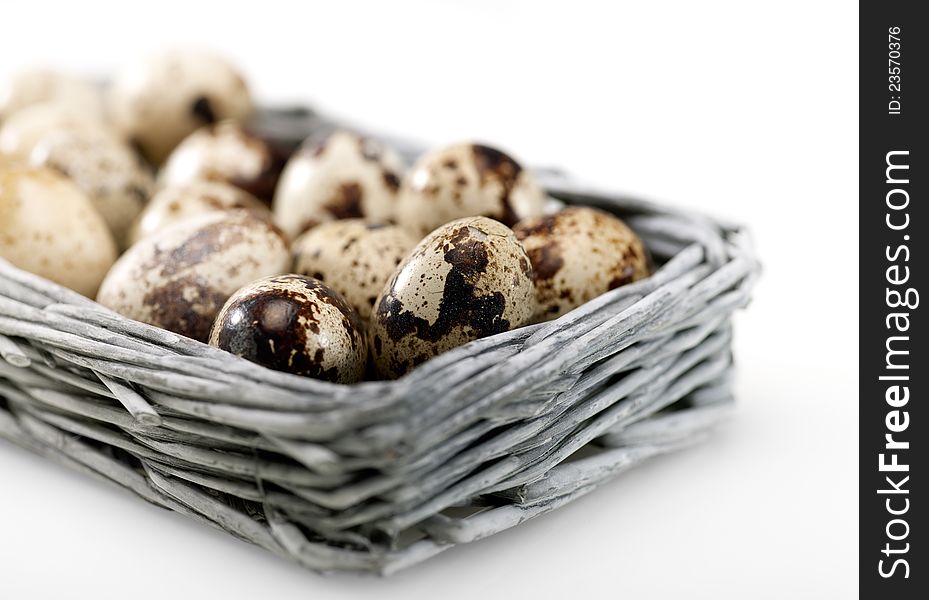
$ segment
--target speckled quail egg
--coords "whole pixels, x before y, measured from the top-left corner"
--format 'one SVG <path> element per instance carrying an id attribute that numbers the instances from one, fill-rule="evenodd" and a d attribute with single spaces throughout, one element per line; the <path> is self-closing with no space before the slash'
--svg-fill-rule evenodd
<path id="1" fill-rule="evenodd" d="M 50 169 L 8 165 L 0 168 L 0 256 L 19 268 L 42 276 L 89 297 L 93 297 L 105 275 L 117 256 L 116 246 L 110 232 L 88 197 L 72 182 Z"/>
<path id="2" fill-rule="evenodd" d="M 129 227 L 141 211 L 154 187 L 153 177 L 148 167 L 130 147 L 107 132 L 88 128 L 56 130 L 42 138 L 35 146 L 30 156 L 30 162 L 35 165 L 50 167 L 70 178 L 87 194 L 107 223 L 120 247 L 126 247 Z"/>
<path id="3" fill-rule="evenodd" d="M 395 272 L 377 300 L 370 328 L 373 357 L 379 373 L 387 377 L 397 377 L 433 356 L 473 340 L 513 329 L 529 323 L 535 311 L 535 296 L 530 260 L 511 230 L 497 221 L 483 217 L 471 217 L 453 221 L 437 229 L 421 241 Z"/>
<path id="4" fill-rule="evenodd" d="M 397 267 L 407 256 L 418 240 L 407 231 L 397 226 L 366 223 L 363 219 L 347 219 L 320 224 L 302 235 L 293 244 L 294 263 L 293 271 L 320 280 L 342 295 L 356 311 L 363 320 L 368 321 L 377 297 Z"/>
<path id="5" fill-rule="evenodd" d="M 202 127 L 184 139 L 169 156 L 159 175 L 158 181 L 160 186 L 177 186 L 200 180 L 215 181 L 232 184 L 248 192 L 270 205 L 285 159 L 270 143 L 233 121 L 226 121 L 213 125 Z"/>
<path id="6" fill-rule="evenodd" d="M 209 340 L 210 344 L 272 369 L 339 383 L 352 383 L 360 380 L 366 371 L 367 343 L 359 317 L 339 294 L 315 279 L 291 274 L 255 281 L 238 290 L 223 307 L 213 326 Z"/>
<path id="7" fill-rule="evenodd" d="M 510 156 L 494 148 L 478 144 L 456 144 L 426 154 L 419 159 L 403 180 L 398 201 L 396 222 L 423 236 L 435 228 L 454 219 L 470 216 L 486 216 L 511 226 L 521 219 L 542 214 L 546 201 L 546 196 L 530 175 Z"/>
<path id="8" fill-rule="evenodd" d="M 129 236 L 130 245 L 161 230 L 180 222 L 205 213 L 235 210 L 248 210 L 256 216 L 267 220 L 271 219 L 270 210 L 251 194 L 229 184 L 206 181 L 194 181 L 186 185 L 163 188 L 154 194 L 130 229 Z"/>
<path id="9" fill-rule="evenodd" d="M 640 239 L 622 220 L 602 210 L 586 207 L 570 207 L 552 215 L 524 220 L 514 226 L 514 232 L 525 248 L 532 264 L 538 303 L 537 319 L 543 320 L 555 318 L 607 291 L 643 278 L 649 275 L 649 257 Z"/>
<path id="10" fill-rule="evenodd" d="M 108 103 L 114 122 L 121 131 L 140 148 L 145 156 L 155 164 L 161 164 L 179 142 L 201 126 L 229 119 L 244 121 L 250 116 L 253 106 L 248 86 L 236 68 L 220 57 L 203 51 L 188 49 L 172 49 L 148 57 L 126 69 L 116 77 L 108 95 Z"/>
<path id="11" fill-rule="evenodd" d="M 27 161 L 31 153 L 39 141 L 49 133 L 66 129 L 89 129 L 101 131 L 112 131 L 107 124 L 97 117 L 67 105 L 47 102 L 23 108 L 4 121 L 0 129 L 0 153 L 22 160 Z"/>
<path id="12" fill-rule="evenodd" d="M 402 158 L 392 149 L 377 141 L 345 131 L 334 131 L 320 138 L 309 138 L 289 160 L 282 174 L 274 197 L 273 210 L 276 222 L 293 238 L 316 224 L 336 219 L 363 218 L 370 222 L 383 223 L 393 221 L 397 194 L 404 169 Z"/>
<path id="13" fill-rule="evenodd" d="M 286 272 L 290 262 L 289 248 L 283 234 L 269 222 L 242 211 L 225 213 L 210 213 L 181 222 L 135 244 L 121 256 L 104 279 L 97 297 L 99 303 L 127 317 L 164 328 L 200 341 L 206 341 L 213 321 L 227 299 L 240 287 L 257 279 Z"/>
<path id="14" fill-rule="evenodd" d="M 92 115 L 101 116 L 103 112 L 102 93 L 100 87 L 91 82 L 57 70 L 45 68 L 38 68 L 17 73 L 2 85 L 0 85 L 0 123 L 19 110 L 31 105 L 46 102 L 62 103 Z"/>

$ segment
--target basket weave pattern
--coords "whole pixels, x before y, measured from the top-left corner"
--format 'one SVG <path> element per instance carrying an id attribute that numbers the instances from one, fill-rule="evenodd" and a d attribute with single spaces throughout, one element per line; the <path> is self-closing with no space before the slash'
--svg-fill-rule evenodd
<path id="1" fill-rule="evenodd" d="M 589 191 L 558 177 L 544 177 L 548 193 L 567 202 L 595 205 L 617 213 L 638 232 L 661 265 L 651 277 L 607 293 L 559 319 L 472 342 L 425 363 L 401 380 L 342 386 L 274 372 L 172 333 L 123 318 L 68 290 L 0 262 L 0 436 L 58 462 L 123 486 L 151 503 L 183 513 L 315 570 L 391 573 L 461 543 L 478 540 L 572 501 L 634 464 L 699 440 L 731 407 L 731 314 L 746 304 L 759 269 L 744 231 L 697 215 Z"/>

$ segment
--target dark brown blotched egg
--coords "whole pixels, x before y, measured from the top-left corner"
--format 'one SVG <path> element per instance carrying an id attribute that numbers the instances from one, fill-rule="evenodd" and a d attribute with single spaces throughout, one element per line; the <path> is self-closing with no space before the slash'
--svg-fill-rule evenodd
<path id="1" fill-rule="evenodd" d="M 317 280 L 297 275 L 284 275 L 255 281 L 238 290 L 225 305 L 215 321 L 209 341 L 212 345 L 272 369 L 339 383 L 354 383 L 364 376 L 367 356 L 367 345 L 361 320 L 340 295 Z"/>
<path id="2" fill-rule="evenodd" d="M 160 190 L 152 197 L 130 229 L 128 238 L 131 244 L 175 224 L 206 213 L 246 210 L 263 219 L 271 220 L 270 210 L 263 203 L 247 192 L 229 184 L 207 181 L 194 181 L 186 185 L 167 187 Z"/>
<path id="3" fill-rule="evenodd" d="M 423 239 L 395 272 L 377 300 L 369 331 L 375 365 L 384 377 L 398 377 L 431 357 L 473 340 L 511 330 L 529 323 L 535 311 L 535 298 L 530 261 L 512 231 L 501 223 L 485 217 L 470 217 L 451 222 L 439 228 Z"/>
<path id="4" fill-rule="evenodd" d="M 513 229 L 532 262 L 538 305 L 537 321 L 555 318 L 607 291 L 648 276 L 650 260 L 642 241 L 622 220 L 602 210 L 586 207 L 570 207 L 552 215 L 527 219 L 515 225 Z"/>
<path id="5" fill-rule="evenodd" d="M 394 218 L 396 198 L 405 167 L 402 158 L 392 149 L 377 141 L 346 131 L 339 130 L 319 138 L 311 136 L 290 159 L 282 174 L 274 197 L 273 210 L 277 224 L 291 237 L 295 237 L 316 224 L 337 219 L 360 218 L 376 223 L 391 222 Z"/>
<path id="6" fill-rule="evenodd" d="M 397 267 L 407 256 L 418 240 L 405 230 L 397 226 L 369 224 L 360 219 L 347 219 L 320 224 L 307 232 L 293 242 L 294 272 L 316 278 L 341 294 L 365 322 L 369 319 L 377 297 Z"/>
<path id="7" fill-rule="evenodd" d="M 176 48 L 149 56 L 129 66 L 117 76 L 108 93 L 108 109 L 117 128 L 136 145 L 153 164 L 160 165 L 180 141 L 200 127 L 227 119 L 245 121 L 254 109 L 247 84 L 236 68 L 220 57 L 207 52 L 186 48 Z"/>
<path id="8" fill-rule="evenodd" d="M 103 281 L 97 299 L 99 303 L 129 318 L 148 323 L 205 342 L 208 337 L 213 321 L 227 299 L 242 286 L 257 279 L 286 272 L 290 265 L 289 247 L 282 232 L 266 220 L 257 218 L 244 210 L 225 213 L 210 213 L 181 222 L 135 244 L 120 257 Z"/>
<path id="9" fill-rule="evenodd" d="M 269 205 L 286 158 L 267 140 L 250 131 L 235 121 L 224 121 L 213 125 L 202 127 L 185 138 L 171 153 L 159 174 L 158 181 L 160 187 L 185 185 L 198 180 L 204 180 L 231 184 L 246 191 Z"/>
<path id="10" fill-rule="evenodd" d="M 486 216 L 511 226 L 521 219 L 542 214 L 546 201 L 546 196 L 527 171 L 509 155 L 489 146 L 467 143 L 453 145 L 428 153 L 420 158 L 407 174 L 402 183 L 398 201 L 396 222 L 419 235 L 424 235 L 435 228 L 454 219 L 471 216 Z"/>

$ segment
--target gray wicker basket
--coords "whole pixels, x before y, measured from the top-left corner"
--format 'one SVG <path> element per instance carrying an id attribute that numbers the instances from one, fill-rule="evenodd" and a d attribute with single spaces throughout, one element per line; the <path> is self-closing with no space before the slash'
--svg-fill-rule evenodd
<path id="1" fill-rule="evenodd" d="M 640 234 L 660 265 L 652 277 L 610 292 L 553 321 L 478 340 L 428 361 L 400 380 L 341 386 L 271 371 L 183 337 L 120 317 L 69 290 L 0 262 L 0 437 L 68 466 L 121 485 L 154 504 L 185 514 L 317 571 L 395 572 L 451 547 L 487 537 L 584 495 L 630 466 L 701 439 L 731 408 L 731 314 L 747 303 L 759 268 L 744 230 L 699 215 L 587 190 L 552 172 L 538 172 L 550 194 L 566 202 L 600 206 L 619 214 Z M 296 138 L 326 124 L 311 113 L 291 114 L 268 121 Z"/>

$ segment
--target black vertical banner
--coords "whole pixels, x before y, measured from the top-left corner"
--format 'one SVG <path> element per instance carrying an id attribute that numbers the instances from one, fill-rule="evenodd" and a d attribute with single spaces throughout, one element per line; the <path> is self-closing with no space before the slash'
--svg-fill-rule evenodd
<path id="1" fill-rule="evenodd" d="M 927 43 L 929 36 L 929 21 L 916 15 L 926 6 L 916 2 L 865 1 L 860 8 L 859 40 L 860 132 L 859 165 L 860 314 L 859 390 L 860 422 L 860 585 L 863 598 L 924 598 L 929 585 L 929 565 L 926 561 L 929 535 L 926 531 L 929 496 L 916 490 L 927 490 L 926 447 L 929 443 L 929 367 L 924 350 L 929 332 L 929 314 L 922 304 L 929 303 L 929 263 L 926 256 L 929 214 L 924 205 L 929 202 L 929 154 L 926 150 L 929 133 L 923 113 L 929 111 Z"/>

